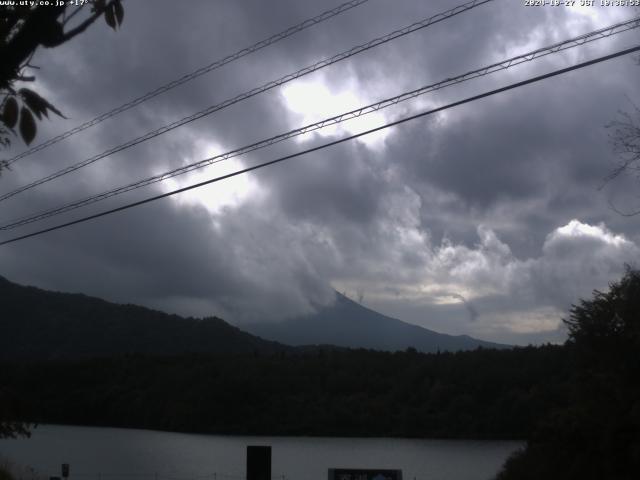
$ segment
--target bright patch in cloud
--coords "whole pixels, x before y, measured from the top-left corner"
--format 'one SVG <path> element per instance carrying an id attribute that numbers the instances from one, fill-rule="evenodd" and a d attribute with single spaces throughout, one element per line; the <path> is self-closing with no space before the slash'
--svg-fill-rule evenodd
<path id="1" fill-rule="evenodd" d="M 329 89 L 322 81 L 299 81 L 283 87 L 282 92 L 287 108 L 302 118 L 300 125 L 307 125 L 366 105 L 372 102 L 357 94 L 357 86 L 351 85 L 347 88 L 336 93 Z M 375 112 L 318 130 L 312 133 L 297 137 L 298 141 L 303 142 L 310 139 L 313 134 L 324 136 L 336 136 L 342 134 L 354 134 L 383 125 L 386 121 L 385 116 L 379 112 Z M 361 137 L 358 140 L 371 147 L 378 147 L 389 134 L 389 130 L 385 129 L 375 133 Z"/>
<path id="2" fill-rule="evenodd" d="M 554 331 L 561 327 L 562 323 L 562 318 L 567 315 L 564 311 L 550 307 L 541 307 L 541 308 L 520 312 L 516 316 L 512 313 L 494 313 L 488 317 L 483 329 L 487 332 L 497 332 L 506 330 L 520 334 L 528 334 L 542 332 L 549 332 Z"/>
<path id="3" fill-rule="evenodd" d="M 595 226 L 582 223 L 574 219 L 566 225 L 555 230 L 548 238 L 546 244 L 551 243 L 564 237 L 588 239 L 592 239 L 605 244 L 616 246 L 630 245 L 631 243 L 621 235 L 616 235 L 611 232 L 602 224 Z"/>
<path id="4" fill-rule="evenodd" d="M 255 182 L 251 180 L 249 173 L 233 177 L 178 194 L 172 197 L 177 203 L 185 205 L 199 205 L 203 206 L 212 213 L 219 213 L 222 209 L 239 204 L 250 195 L 259 194 L 259 188 Z M 162 183 L 164 191 L 171 191 L 195 184 L 240 170 L 246 167 L 238 159 L 232 158 L 167 180 Z M 202 152 L 197 158 L 210 158 L 225 152 L 217 145 L 209 143 L 194 150 Z M 185 164 L 193 162 L 193 158 L 185 159 Z"/>

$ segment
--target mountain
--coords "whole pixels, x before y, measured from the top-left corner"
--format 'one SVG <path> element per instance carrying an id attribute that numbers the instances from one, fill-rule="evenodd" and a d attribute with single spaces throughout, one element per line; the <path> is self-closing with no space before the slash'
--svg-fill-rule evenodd
<path id="1" fill-rule="evenodd" d="M 16 359 L 45 360 L 64 358 L 78 358 L 101 357 L 133 353 L 157 355 L 176 355 L 188 353 L 234 354 L 260 352 L 276 352 L 290 349 L 289 347 L 255 337 L 215 317 L 201 319 L 185 318 L 134 305 L 120 305 L 80 294 L 59 293 L 15 284 L 0 276 L 0 360 Z"/>
<path id="2" fill-rule="evenodd" d="M 327 344 L 345 347 L 397 351 L 412 347 L 419 351 L 426 352 L 471 350 L 479 347 L 492 348 L 510 348 L 510 346 L 478 340 L 466 335 L 455 336 L 439 333 L 386 316 L 364 307 L 336 291 L 336 300 L 334 305 L 320 308 L 317 313 L 276 323 L 255 323 L 242 326 L 248 331 L 263 338 L 295 346 L 306 345 Z"/>
<path id="3" fill-rule="evenodd" d="M 479 347 L 502 348 L 507 346 L 478 340 L 465 335 L 453 336 L 438 333 L 388 317 L 364 307 L 337 293 L 335 305 L 321 308 L 314 314 L 278 323 L 262 323 L 244 326 L 248 333 L 215 317 L 200 319 L 182 317 L 134 305 L 120 305 L 84 295 L 54 292 L 16 284 L 0 276 L 0 360 L 20 359 L 41 360 L 72 358 L 104 357 L 125 354 L 178 355 L 187 353 L 231 354 L 280 352 L 294 349 L 288 346 L 323 345 L 396 351 L 411 347 L 424 352 L 468 350 Z"/>

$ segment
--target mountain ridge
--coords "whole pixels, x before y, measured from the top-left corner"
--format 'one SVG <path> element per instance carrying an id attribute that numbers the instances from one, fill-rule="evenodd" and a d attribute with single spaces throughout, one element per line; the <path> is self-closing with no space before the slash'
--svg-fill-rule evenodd
<path id="1" fill-rule="evenodd" d="M 78 293 L 53 292 L 35 287 L 16 284 L 0 276 L 0 359 L 40 360 L 102 357 L 126 354 L 173 355 L 196 353 L 220 354 L 239 353 L 270 353 L 292 349 L 287 346 L 258 338 L 216 317 L 198 319 L 171 314 L 132 304 L 119 304 Z"/>
<path id="2" fill-rule="evenodd" d="M 467 335 L 453 336 L 439 333 L 386 316 L 365 307 L 336 292 L 336 303 L 332 306 L 319 308 L 316 314 L 278 323 L 262 323 L 237 327 L 217 317 L 207 317 L 199 319 L 171 314 L 132 304 L 120 304 L 79 293 L 61 293 L 13 283 L 0 275 L 0 359 L 31 360 L 49 360 L 116 356 L 124 354 L 136 354 L 168 356 L 186 354 L 248 354 L 338 348 L 360 348 L 391 351 L 404 350 L 411 348 L 424 352 L 471 350 L 479 347 L 492 348 L 507 348 L 507 346 L 475 339 Z"/>
<path id="3" fill-rule="evenodd" d="M 294 318 L 275 323 L 254 323 L 243 325 L 244 329 L 263 338 L 295 346 L 328 344 L 351 348 L 367 348 L 380 350 L 395 351 L 411 348 L 427 353 L 434 353 L 438 351 L 448 351 L 471 350 L 479 347 L 488 348 L 510 348 L 512 346 L 476 339 L 468 335 L 450 335 L 437 332 L 387 316 L 361 305 L 336 291 L 336 300 L 334 305 L 319 308 L 317 313 Z"/>

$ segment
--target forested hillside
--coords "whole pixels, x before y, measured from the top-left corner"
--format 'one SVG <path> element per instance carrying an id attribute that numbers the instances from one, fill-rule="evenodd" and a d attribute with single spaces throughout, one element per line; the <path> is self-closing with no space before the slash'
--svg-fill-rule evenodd
<path id="1" fill-rule="evenodd" d="M 433 354 L 421 354 L 414 351 L 391 353 L 360 350 L 321 350 L 306 353 L 263 355 L 152 357 L 134 356 L 78 362 L 0 363 L 0 382 L 19 398 L 22 418 L 38 422 L 117 426 L 197 432 L 250 434 L 384 436 L 460 438 L 524 438 L 540 415 L 566 403 L 568 370 L 567 354 L 561 346 Z"/>
<path id="2" fill-rule="evenodd" d="M 244 353 L 281 351 L 288 348 L 274 342 L 266 341 L 242 331 L 218 318 L 212 317 L 203 319 L 185 318 L 133 305 L 120 305 L 84 295 L 52 292 L 33 287 L 21 286 L 0 277 L 0 359 L 45 360 L 49 359 L 103 357 L 134 353 L 158 355 L 172 355 L 188 353 Z"/>

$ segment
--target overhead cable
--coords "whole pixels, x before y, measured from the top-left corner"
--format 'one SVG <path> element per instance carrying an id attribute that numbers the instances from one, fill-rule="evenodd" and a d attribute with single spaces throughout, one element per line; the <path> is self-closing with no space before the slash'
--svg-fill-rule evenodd
<path id="1" fill-rule="evenodd" d="M 102 159 L 168 132 L 174 129 L 197 120 L 242 101 L 272 89 L 336 63 L 396 39 L 445 20 L 494 0 L 473 0 L 400 29 L 360 45 L 287 75 L 212 106 L 186 117 L 105 151 L 88 159 L 62 169 L 45 177 L 18 188 L 10 192 L 0 195 L 0 201 L 3 201 L 25 191 L 92 164 Z"/>
<path id="2" fill-rule="evenodd" d="M 211 179 L 165 193 L 134 202 L 115 208 L 84 217 L 0 242 L 0 246 L 33 237 L 122 211 L 181 193 L 243 174 L 295 158 L 336 145 L 395 126 L 442 111 L 537 82 L 556 76 L 619 57 L 640 51 L 640 45 L 588 61 L 579 63 L 575 65 L 537 76 L 455 102 L 394 121 L 372 129 L 333 141 L 289 155 L 281 157 Z"/>
<path id="3" fill-rule="evenodd" d="M 9 230 L 55 216 L 143 187 L 153 184 L 211 165 L 279 143 L 288 139 L 369 114 L 428 93 L 499 71 L 555 53 L 580 46 L 593 41 L 610 37 L 640 27 L 640 16 L 636 18 L 622 22 L 544 47 L 453 77 L 406 92 L 320 121 L 217 155 L 115 188 L 74 202 L 16 219 L 0 226 L 0 231 Z"/>
<path id="4" fill-rule="evenodd" d="M 49 139 L 7 160 L 7 164 L 12 164 L 19 160 L 31 155 L 80 132 L 85 130 L 183 84 L 221 67 L 289 37 L 299 32 L 322 22 L 369 1 L 370 0 L 352 0 L 288 28 L 281 32 L 271 36 L 236 52 L 167 83 L 130 101 L 96 117 L 63 133 Z"/>

